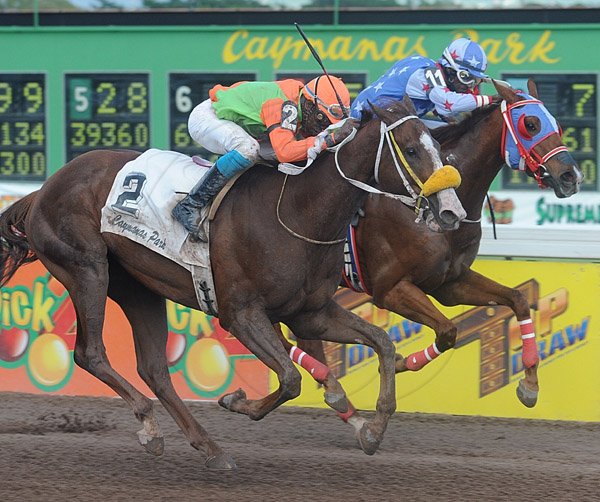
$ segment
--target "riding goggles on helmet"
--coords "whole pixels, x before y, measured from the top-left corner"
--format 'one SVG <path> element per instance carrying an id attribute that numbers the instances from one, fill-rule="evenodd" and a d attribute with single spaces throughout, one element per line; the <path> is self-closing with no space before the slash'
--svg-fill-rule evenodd
<path id="1" fill-rule="evenodd" d="M 333 118 L 341 120 L 342 119 L 349 116 L 350 112 L 350 108 L 343 106 L 338 103 L 333 104 L 329 105 L 322 100 L 307 86 L 305 86 L 304 89 L 313 100 L 325 109 L 327 113 L 331 115 Z"/>
<path id="2" fill-rule="evenodd" d="M 446 48 L 443 53 L 444 58 L 455 72 L 459 81 L 470 88 L 475 88 L 483 82 L 483 78 L 474 76 L 470 71 L 460 67 L 453 58 L 448 49 Z M 466 65 L 464 62 L 461 64 Z"/>

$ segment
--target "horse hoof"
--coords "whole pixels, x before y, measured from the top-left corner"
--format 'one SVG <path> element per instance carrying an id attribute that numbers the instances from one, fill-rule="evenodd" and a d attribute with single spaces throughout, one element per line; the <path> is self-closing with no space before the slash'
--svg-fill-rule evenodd
<path id="1" fill-rule="evenodd" d="M 405 358 L 400 354 L 396 353 L 395 356 L 395 374 L 400 373 L 406 371 L 407 371 L 406 362 Z"/>
<path id="2" fill-rule="evenodd" d="M 381 435 L 373 433 L 368 423 L 365 423 L 356 436 L 362 451 L 368 455 L 373 455 L 378 449 L 382 439 Z"/>
<path id="3" fill-rule="evenodd" d="M 164 437 L 154 437 L 147 435 L 144 430 L 140 430 L 137 434 L 138 434 L 138 439 L 140 443 L 144 448 L 147 452 L 155 456 L 161 456 L 164 452 Z"/>
<path id="4" fill-rule="evenodd" d="M 536 405 L 538 396 L 538 391 L 529 389 L 524 383 L 524 380 L 520 380 L 516 392 L 517 396 L 521 403 L 528 408 L 532 408 Z"/>
<path id="5" fill-rule="evenodd" d="M 205 466 L 209 469 L 214 470 L 233 470 L 237 469 L 237 465 L 231 456 L 224 452 L 219 453 L 219 454 L 208 457 L 205 462 Z"/>
<path id="6" fill-rule="evenodd" d="M 218 402 L 220 406 L 231 411 L 238 411 L 234 408 L 235 404 L 242 400 L 246 400 L 246 393 L 240 388 L 235 391 L 235 392 L 225 395 L 220 398 Z"/>
<path id="7" fill-rule="evenodd" d="M 326 404 L 337 412 L 344 414 L 348 412 L 349 408 L 349 403 L 345 394 L 337 393 L 333 393 L 325 392 L 324 399 Z"/>

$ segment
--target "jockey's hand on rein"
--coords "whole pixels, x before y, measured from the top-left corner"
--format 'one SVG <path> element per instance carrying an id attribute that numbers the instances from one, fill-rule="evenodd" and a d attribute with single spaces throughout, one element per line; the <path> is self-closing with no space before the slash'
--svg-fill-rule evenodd
<path id="1" fill-rule="evenodd" d="M 351 118 L 347 118 L 340 127 L 331 127 L 326 130 L 327 133 L 324 138 L 325 142 L 327 148 L 330 148 L 340 143 L 345 139 L 352 133 L 353 129 L 357 128 L 356 122 Z"/>
<path id="2" fill-rule="evenodd" d="M 317 135 L 313 146 L 308 149 L 307 153 L 308 159 L 314 160 L 319 153 L 338 144 L 350 135 L 356 126 L 356 122 L 352 118 L 348 118 L 340 125 L 335 125 L 331 126 Z"/>

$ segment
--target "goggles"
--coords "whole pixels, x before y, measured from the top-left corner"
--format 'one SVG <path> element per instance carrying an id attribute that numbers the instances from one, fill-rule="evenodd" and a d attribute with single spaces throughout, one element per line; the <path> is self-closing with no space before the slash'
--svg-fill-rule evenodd
<path id="1" fill-rule="evenodd" d="M 470 74 L 467 70 L 458 70 L 456 73 L 458 79 L 462 84 L 466 85 L 470 88 L 474 88 L 481 84 L 483 80 L 482 78 L 475 77 Z"/>
<path id="2" fill-rule="evenodd" d="M 329 105 L 322 100 L 306 85 L 304 88 L 309 96 L 319 105 L 330 115 L 334 118 L 340 120 L 344 118 L 349 116 L 350 112 L 350 108 L 341 105 L 337 103 Z"/>
<path id="3" fill-rule="evenodd" d="M 482 83 L 484 79 L 477 77 L 473 76 L 468 70 L 462 69 L 456 63 L 447 49 L 445 49 L 443 55 L 444 58 L 455 71 L 458 79 L 461 83 L 467 86 L 472 89 L 476 87 Z"/>

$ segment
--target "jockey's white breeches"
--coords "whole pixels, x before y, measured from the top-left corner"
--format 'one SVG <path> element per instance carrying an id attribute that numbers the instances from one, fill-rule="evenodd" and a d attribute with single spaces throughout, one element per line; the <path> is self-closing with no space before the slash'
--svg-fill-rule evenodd
<path id="1" fill-rule="evenodd" d="M 207 99 L 195 107 L 190 114 L 188 122 L 188 128 L 190 136 L 198 143 L 209 151 L 219 155 L 223 155 L 231 151 L 235 150 L 253 163 L 257 162 L 259 155 L 259 144 L 257 140 L 250 135 L 241 127 L 233 122 L 227 120 L 219 119 L 213 109 L 211 100 Z"/>

